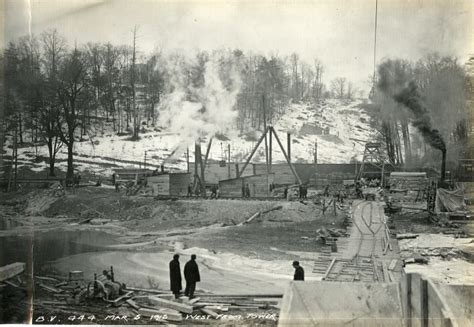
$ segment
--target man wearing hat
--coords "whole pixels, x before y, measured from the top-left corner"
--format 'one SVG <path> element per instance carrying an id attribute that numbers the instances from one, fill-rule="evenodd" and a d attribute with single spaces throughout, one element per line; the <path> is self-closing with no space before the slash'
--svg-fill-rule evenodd
<path id="1" fill-rule="evenodd" d="M 191 260 L 190 260 L 185 264 L 184 271 L 185 280 L 186 280 L 185 296 L 189 296 L 191 300 L 194 296 L 194 292 L 196 287 L 196 283 L 201 281 L 200 280 L 200 275 L 198 266 L 195 260 L 196 260 L 196 255 L 195 254 L 191 255 Z"/>
<path id="2" fill-rule="evenodd" d="M 304 281 L 304 272 L 303 268 L 299 265 L 299 261 L 294 261 L 293 264 L 294 269 L 295 267 L 294 280 L 297 281 Z"/>

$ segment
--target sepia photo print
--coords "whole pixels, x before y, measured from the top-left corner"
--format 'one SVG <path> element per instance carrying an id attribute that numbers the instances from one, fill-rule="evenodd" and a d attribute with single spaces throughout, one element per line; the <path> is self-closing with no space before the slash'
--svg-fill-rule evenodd
<path id="1" fill-rule="evenodd" d="M 374 326 L 473 326 L 474 270 L 474 121 L 473 108 L 474 70 L 473 4 L 471 0 L 0 0 L 0 324 L 77 325 Z"/>

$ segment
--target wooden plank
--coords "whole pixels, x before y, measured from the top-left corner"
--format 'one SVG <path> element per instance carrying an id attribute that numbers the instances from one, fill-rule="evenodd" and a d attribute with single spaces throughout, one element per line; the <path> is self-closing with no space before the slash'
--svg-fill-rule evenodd
<path id="1" fill-rule="evenodd" d="M 193 311 L 193 307 L 189 305 L 172 301 L 157 297 L 153 296 L 149 296 L 148 298 L 150 302 L 154 304 L 155 305 L 165 308 L 173 309 L 182 312 L 191 314 Z"/>
<path id="2" fill-rule="evenodd" d="M 392 272 L 392 271 L 389 270 L 388 273 L 389 277 L 391 282 L 396 282 L 396 279 Z"/>
<path id="3" fill-rule="evenodd" d="M 214 311 L 210 309 L 204 308 L 199 309 L 205 314 L 210 316 L 215 319 L 217 319 L 219 316 L 219 314 Z"/>
<path id="4" fill-rule="evenodd" d="M 389 282 L 390 280 L 388 273 L 387 265 L 385 261 L 382 261 L 382 267 L 384 279 L 385 282 Z"/>
<path id="5" fill-rule="evenodd" d="M 151 293 L 162 294 L 173 295 L 168 291 L 163 291 L 150 289 L 140 288 L 132 287 L 128 287 L 124 290 L 127 291 L 131 291 L 144 292 Z"/>
<path id="6" fill-rule="evenodd" d="M 282 298 L 283 294 L 281 293 L 267 294 L 264 293 L 260 294 L 214 294 L 198 293 L 198 294 L 195 293 L 196 296 L 199 296 L 203 298 L 210 297 L 214 297 L 235 298 Z"/>
<path id="7" fill-rule="evenodd" d="M 200 302 L 199 305 L 203 305 L 202 306 L 207 308 L 211 307 L 224 306 L 229 306 L 233 304 L 228 302 L 231 302 L 229 301 L 225 302 Z"/>
<path id="8" fill-rule="evenodd" d="M 56 293 L 61 293 L 62 291 L 62 290 L 42 284 L 43 283 L 38 283 L 37 285 L 45 290 L 49 292 Z"/>
<path id="9" fill-rule="evenodd" d="M 260 216 L 260 212 L 258 212 L 256 213 L 249 218 L 244 222 L 243 223 L 243 224 L 247 224 L 249 223 L 256 218 Z"/>
<path id="10" fill-rule="evenodd" d="M 224 306 L 218 305 L 220 306 L 205 306 L 205 309 L 217 310 L 222 311 L 228 311 L 230 307 Z"/>
<path id="11" fill-rule="evenodd" d="M 15 288 L 21 289 L 19 288 L 21 288 L 20 285 L 14 283 L 8 280 L 6 280 L 2 282 L 4 283 Z"/>
<path id="12" fill-rule="evenodd" d="M 131 297 L 131 296 L 133 293 L 133 291 L 130 291 L 125 294 L 114 300 L 113 301 L 114 304 L 118 304 L 117 303 L 125 298 Z"/>
<path id="13" fill-rule="evenodd" d="M 35 279 L 45 280 L 55 282 L 59 282 L 59 280 L 55 278 L 49 277 L 38 276 L 34 276 Z"/>
<path id="14" fill-rule="evenodd" d="M 21 262 L 17 262 L 1 267 L 0 268 L 0 282 L 16 276 L 24 272 L 26 264 Z"/>
<path id="15" fill-rule="evenodd" d="M 388 270 L 394 270 L 394 268 L 395 268 L 398 261 L 397 259 L 392 259 L 388 267 Z"/>
<path id="16" fill-rule="evenodd" d="M 140 307 L 136 302 L 131 299 L 129 299 L 125 301 L 128 305 L 134 309 L 139 310 L 140 308 Z"/>
<path id="17" fill-rule="evenodd" d="M 333 258 L 324 275 L 322 278 L 322 280 L 325 280 L 329 274 L 336 261 L 336 258 Z"/>
<path id="18" fill-rule="evenodd" d="M 197 298 L 194 298 L 188 301 L 190 304 L 194 304 L 200 300 L 202 298 L 199 297 L 195 297 Z"/>

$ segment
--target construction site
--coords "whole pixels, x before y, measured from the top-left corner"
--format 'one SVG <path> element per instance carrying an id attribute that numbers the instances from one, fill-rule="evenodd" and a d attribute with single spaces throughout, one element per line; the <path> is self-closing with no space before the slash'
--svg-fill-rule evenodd
<path id="1" fill-rule="evenodd" d="M 471 40 L 472 3 L 463 0 L 448 3 L 414 1 L 407 4 L 383 0 L 367 1 L 363 6 L 350 1 L 267 2 L 215 2 L 212 13 L 200 1 L 101 1 L 53 2 L 6 2 L 7 31 L 0 69 L 0 324 L 198 325 L 462 327 L 474 325 L 474 118 L 473 114 L 474 56 L 461 46 Z"/>
<path id="2" fill-rule="evenodd" d="M 380 143 L 367 142 L 360 164 L 317 164 L 317 150 L 312 164 L 293 164 L 291 158 L 291 133 L 286 133 L 286 145 L 270 125 L 256 143 L 245 162 L 210 162 L 199 142 L 195 144 L 193 162 L 187 152 L 187 171 L 170 171 L 163 165 L 146 169 L 120 168 L 97 184 L 86 175 L 75 186 L 65 187 L 62 179 L 17 178 L 17 191 L 2 193 L 1 301 L 3 312 L 2 321 L 19 322 L 29 319 L 34 323 L 179 323 L 183 324 L 232 322 L 277 325 L 312 324 L 337 325 L 349 323 L 353 325 L 436 326 L 467 326 L 472 324 L 473 267 L 472 222 L 469 207 L 472 194 L 471 183 L 455 184 L 463 188 L 447 189 L 440 186 L 440 177 L 421 172 L 404 172 L 387 161 L 382 152 Z M 176 301 L 168 289 L 169 280 L 167 263 L 175 252 L 185 257 L 196 253 L 203 277 L 192 300 L 184 296 Z M 298 260 L 305 271 L 305 282 L 292 282 L 292 260 Z M 267 142 L 267 163 L 252 163 L 252 155 Z M 272 153 L 277 150 L 283 153 L 286 162 L 272 163 Z"/>

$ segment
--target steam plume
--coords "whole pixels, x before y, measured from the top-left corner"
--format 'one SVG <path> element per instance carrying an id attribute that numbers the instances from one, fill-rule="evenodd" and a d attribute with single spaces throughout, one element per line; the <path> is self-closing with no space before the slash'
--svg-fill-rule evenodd
<path id="1" fill-rule="evenodd" d="M 225 133 L 232 128 L 238 113 L 234 108 L 241 85 L 239 70 L 232 64 L 232 60 L 224 60 L 221 54 L 215 54 L 206 59 L 202 56 L 185 56 L 181 54 L 174 54 L 169 56 L 162 62 L 160 67 L 167 76 L 170 84 L 168 85 L 169 91 L 162 99 L 159 110 L 160 114 L 159 121 L 160 125 L 166 126 L 167 130 L 178 134 L 180 145 L 174 153 L 179 154 L 189 145 L 208 136 L 212 137 L 217 133 Z"/>

